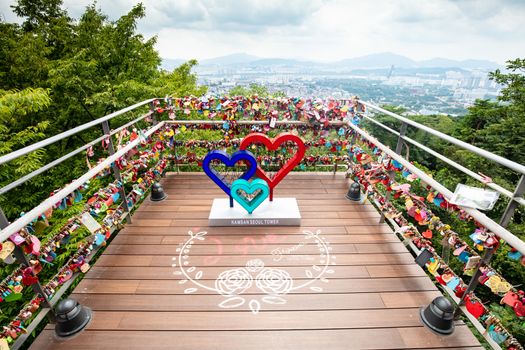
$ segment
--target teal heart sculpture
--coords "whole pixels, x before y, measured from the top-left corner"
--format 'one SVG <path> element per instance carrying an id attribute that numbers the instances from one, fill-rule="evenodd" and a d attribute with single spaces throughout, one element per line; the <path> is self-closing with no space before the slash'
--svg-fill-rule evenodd
<path id="1" fill-rule="evenodd" d="M 249 214 L 252 214 L 255 209 L 269 196 L 269 187 L 267 182 L 261 179 L 256 179 L 250 182 L 246 180 L 242 179 L 236 179 L 231 185 L 231 190 L 230 194 L 234 200 L 238 202 Z M 260 191 L 254 198 L 250 200 L 240 193 L 241 190 L 248 194 L 251 194 L 260 189 Z"/>

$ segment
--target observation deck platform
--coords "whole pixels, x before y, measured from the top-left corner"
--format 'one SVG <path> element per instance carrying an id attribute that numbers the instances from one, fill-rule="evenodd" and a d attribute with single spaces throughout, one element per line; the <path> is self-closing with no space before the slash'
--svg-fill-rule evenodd
<path id="1" fill-rule="evenodd" d="M 72 297 L 94 311 L 93 321 L 83 333 L 65 342 L 56 341 L 51 324 L 42 332 L 29 349 L 255 349 L 483 349 L 465 324 L 457 322 L 455 334 L 448 337 L 437 336 L 421 325 L 418 309 L 441 294 L 387 224 L 379 224 L 379 214 L 372 205 L 355 203 L 345 199 L 349 181 L 340 173 L 291 173 L 275 190 L 275 196 L 297 197 L 302 217 L 302 227 L 207 227 L 210 207 L 214 197 L 224 197 L 224 193 L 203 174 L 169 173 L 162 182 L 168 198 L 161 202 L 144 201 L 133 217 L 133 222 L 122 229 L 73 292 Z"/>

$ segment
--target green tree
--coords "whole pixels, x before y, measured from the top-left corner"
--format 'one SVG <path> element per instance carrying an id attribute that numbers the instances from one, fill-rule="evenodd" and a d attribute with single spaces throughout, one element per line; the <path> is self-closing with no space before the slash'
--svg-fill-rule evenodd
<path id="1" fill-rule="evenodd" d="M 508 73 L 502 73 L 500 69 L 498 69 L 490 73 L 490 78 L 499 84 L 504 86 L 498 99 L 502 101 L 506 101 L 520 108 L 525 109 L 525 59 L 521 59 L 517 58 L 517 59 L 507 61 L 507 67 Z"/>
<path id="2" fill-rule="evenodd" d="M 231 89 L 228 94 L 232 96 L 243 96 L 247 97 L 250 96 L 257 95 L 260 97 L 268 97 L 270 96 L 270 92 L 268 91 L 267 87 L 253 83 L 248 86 L 250 87 L 245 87 L 238 85 Z"/>
<path id="3" fill-rule="evenodd" d="M 205 86 L 198 86 L 197 81 L 197 76 L 192 73 L 192 69 L 199 63 L 193 59 L 183 64 L 176 68 L 171 72 L 163 70 L 153 84 L 152 89 L 151 96 L 161 97 L 168 93 L 174 97 L 181 97 L 187 95 L 199 96 L 205 94 L 207 89 Z"/>
<path id="4" fill-rule="evenodd" d="M 73 20 L 63 8 L 61 0 L 19 0 L 14 7 L 15 13 L 22 18 L 22 25 L 0 22 L 0 89 L 4 89 L 5 99 L 12 101 L 15 95 L 21 97 L 32 95 L 35 100 L 46 94 L 46 104 L 26 111 L 22 110 L 10 116 L 9 122 L 0 122 L 0 141 L 4 141 L 0 147 L 0 154 L 8 153 L 37 140 L 54 135 L 145 99 L 169 95 L 204 94 L 206 89 L 197 85 L 197 78 L 191 70 L 198 63 L 193 59 L 170 72 L 159 70 L 161 59 L 154 47 L 157 37 L 146 40 L 136 29 L 138 20 L 145 16 L 145 7 L 139 3 L 126 14 L 112 22 L 93 4 L 88 6 L 77 21 Z M 50 191 L 58 188 L 86 171 L 85 160 L 81 157 L 75 157 L 2 196 L 4 209 L 12 219 L 21 211 L 30 209 L 48 196 Z M 92 139 L 101 135 L 101 128 L 92 128 L 28 156 L 33 158 L 27 163 L 25 157 L 9 163 L 3 170 L 1 181 L 5 184 L 55 159 Z M 131 113 L 112 122 L 115 126 L 136 116 Z M 1 109 L 10 109 L 12 105 L 5 102 Z M 142 113 L 149 107 L 144 107 L 138 113 Z"/>
<path id="5" fill-rule="evenodd" d="M 49 126 L 49 121 L 41 121 L 33 125 L 28 126 L 22 129 L 12 130 L 10 125 L 17 125 L 16 120 L 26 118 L 31 114 L 45 109 L 49 106 L 51 101 L 47 90 L 41 89 L 31 89 L 29 88 L 21 91 L 8 91 L 0 90 L 0 154 L 6 154 L 11 152 L 18 148 L 22 147 L 40 140 L 45 137 L 45 132 Z M 0 165 L 0 186 L 2 187 L 15 180 L 23 175 L 40 167 L 44 164 L 42 162 L 46 153 L 43 149 L 39 149 L 24 156 L 5 164 Z M 29 196 L 22 197 L 17 201 L 11 201 L 9 196 L 0 196 L 0 207 L 6 211 L 6 215 L 13 217 L 19 214 Z"/>

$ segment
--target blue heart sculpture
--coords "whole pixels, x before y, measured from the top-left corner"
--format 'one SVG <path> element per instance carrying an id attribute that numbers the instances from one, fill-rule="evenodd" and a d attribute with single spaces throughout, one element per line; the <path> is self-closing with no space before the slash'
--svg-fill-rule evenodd
<path id="1" fill-rule="evenodd" d="M 231 167 L 235 166 L 235 164 L 241 161 L 246 161 L 248 168 L 239 178 L 247 180 L 254 176 L 257 168 L 257 163 L 254 155 L 248 151 L 242 150 L 234 152 L 231 156 L 223 150 L 213 150 L 206 155 L 203 161 L 202 166 L 205 173 L 231 198 L 231 191 L 230 184 L 224 181 L 224 178 L 212 168 L 210 167 L 211 161 L 216 160 L 223 162 L 226 166 Z"/>
<path id="2" fill-rule="evenodd" d="M 231 188 L 231 197 L 234 199 L 250 214 L 267 198 L 268 198 L 270 190 L 267 182 L 261 179 L 257 178 L 251 182 L 243 179 L 238 179 L 233 182 Z M 253 199 L 249 200 L 239 192 L 241 190 L 248 194 L 251 194 L 260 189 L 260 191 Z"/>

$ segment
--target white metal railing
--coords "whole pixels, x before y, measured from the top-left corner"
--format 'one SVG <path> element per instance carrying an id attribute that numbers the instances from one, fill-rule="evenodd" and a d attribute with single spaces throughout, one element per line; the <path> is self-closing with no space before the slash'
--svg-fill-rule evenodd
<path id="1" fill-rule="evenodd" d="M 118 116 L 154 101 L 154 98 L 146 100 L 125 108 L 93 121 L 86 123 L 74 128 L 46 139 L 7 154 L 0 157 L 0 165 L 20 157 L 24 155 L 54 143 L 58 141 L 76 134 L 82 131 L 103 123 L 108 121 Z"/>
<path id="2" fill-rule="evenodd" d="M 389 156 L 400 163 L 424 182 L 445 196 L 449 201 L 453 194 L 451 191 L 421 170 L 412 164 L 399 154 L 395 152 L 361 129 L 351 123 L 347 124 L 356 132 L 364 138 L 372 143 Z M 483 213 L 476 209 L 459 206 L 463 210 L 492 232 L 525 255 L 525 242 L 488 217 Z"/>
<path id="3" fill-rule="evenodd" d="M 525 166 L 465 142 L 416 122 L 380 107 L 364 101 L 358 101 L 363 105 L 374 111 L 382 113 L 394 118 L 402 122 L 402 124 L 399 132 L 396 131 L 366 115 L 364 117 L 368 120 L 390 132 L 398 136 L 398 145 L 395 153 L 400 153 L 401 142 L 405 141 L 410 143 L 459 170 L 510 199 L 508 204 L 502 216 L 499 221 L 499 225 L 506 227 L 511 220 L 518 205 L 525 205 L 525 199 L 523 196 L 525 193 Z M 499 164 L 522 175 L 515 188 L 514 193 L 508 190 L 499 185 L 489 182 L 485 182 L 482 176 L 431 149 L 412 139 L 406 136 L 407 126 L 411 126 L 435 136 L 445 141 L 460 147 L 488 160 Z"/>
<path id="4" fill-rule="evenodd" d="M 525 174 L 525 166 L 485 150 L 460 140 L 431 128 L 394 113 L 385 109 L 364 101 L 358 101 L 369 108 L 390 116 L 406 124 L 417 128 L 440 138 L 441 139 L 458 146 L 482 157 L 500 164 L 521 174 Z"/>
<path id="5" fill-rule="evenodd" d="M 0 231 L 0 242 L 5 241 L 10 236 L 24 228 L 31 222 L 39 217 L 42 213 L 51 208 L 58 202 L 65 198 L 89 180 L 95 176 L 138 145 L 140 143 L 140 139 L 138 138 L 133 141 L 97 165 L 52 196 L 45 200 L 40 204 L 16 220 Z M 159 130 L 165 123 L 161 122 L 146 131 L 144 134 L 147 137 Z"/>
<path id="6" fill-rule="evenodd" d="M 525 198 L 521 197 L 514 198 L 514 194 L 510 191 L 495 183 L 491 182 L 484 182 L 485 178 L 477 173 L 446 157 L 426 146 L 418 142 L 413 139 L 406 136 L 401 136 L 401 139 L 410 143 L 422 150 L 430 154 L 439 159 L 447 164 L 477 180 L 482 183 L 488 187 L 493 189 L 501 194 L 505 195 L 507 197 L 516 201 L 521 205 L 525 205 Z M 365 115 L 364 118 L 395 135 L 400 137 L 400 133 L 385 125 L 371 117 Z"/>

